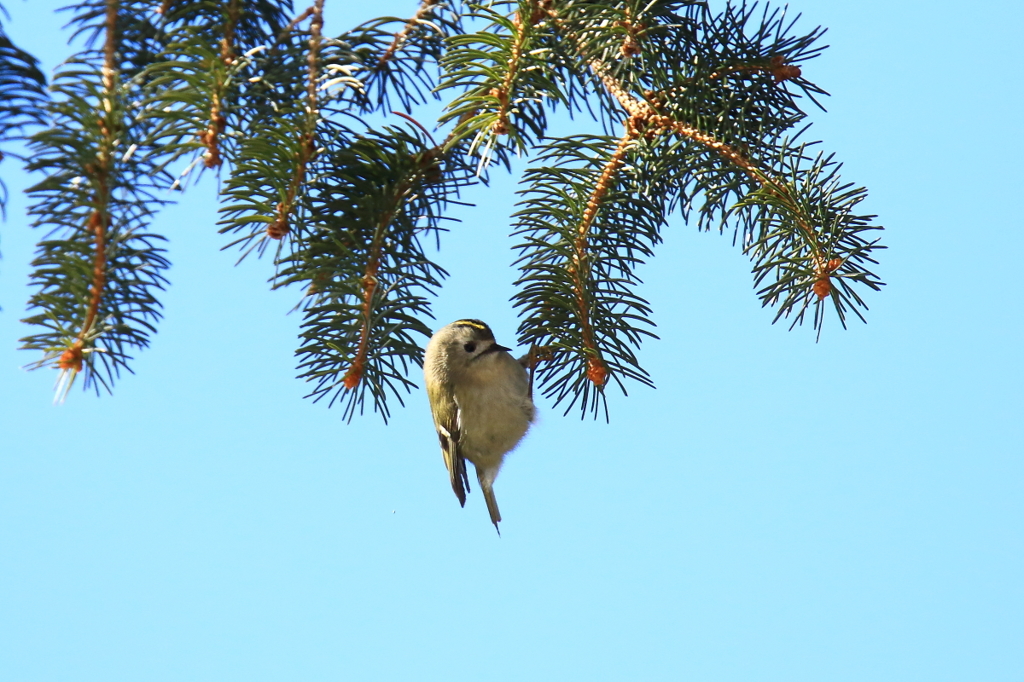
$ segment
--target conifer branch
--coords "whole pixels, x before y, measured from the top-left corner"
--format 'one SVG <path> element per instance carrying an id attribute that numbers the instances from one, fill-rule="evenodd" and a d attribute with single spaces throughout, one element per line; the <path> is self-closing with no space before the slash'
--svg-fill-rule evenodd
<path id="1" fill-rule="evenodd" d="M 448 48 L 447 39 L 462 34 L 461 21 L 463 13 L 454 7 L 460 0 L 422 0 L 412 17 L 404 21 L 389 17 L 384 17 L 367 22 L 338 37 L 352 53 L 352 65 L 359 73 L 360 88 L 351 92 L 353 104 L 363 113 L 389 111 L 397 108 L 395 100 L 406 113 L 411 113 L 414 106 L 430 99 L 441 99 L 435 89 L 438 65 Z"/>
<path id="2" fill-rule="evenodd" d="M 285 42 L 293 31 L 303 22 L 311 16 L 317 11 L 317 6 L 314 5 L 307 8 L 288 23 L 288 24 L 278 35 L 274 45 L 276 47 Z M 322 1 L 320 4 L 322 9 Z"/>
<path id="3" fill-rule="evenodd" d="M 582 334 L 583 352 L 588 355 L 587 366 L 587 377 L 595 386 L 602 387 L 607 379 L 607 371 L 601 359 L 600 349 L 596 345 L 589 313 L 590 305 L 587 294 L 588 288 L 585 283 L 589 278 L 589 257 L 587 247 L 587 240 L 590 229 L 613 181 L 614 176 L 622 166 L 631 143 L 636 139 L 638 132 L 631 117 L 627 122 L 627 128 L 604 167 L 589 198 L 573 244 L 573 255 L 567 270 L 573 282 L 577 316 Z"/>
<path id="4" fill-rule="evenodd" d="M 53 126 L 33 136 L 33 156 L 28 169 L 45 171 L 47 178 L 27 191 L 36 200 L 31 209 L 36 224 L 51 227 L 50 235 L 40 243 L 31 279 L 38 288 L 30 300 L 30 310 L 40 311 L 24 320 L 42 330 L 23 339 L 24 348 L 43 351 L 43 358 L 30 367 L 56 366 L 60 370 L 57 399 L 62 401 L 80 373 L 87 387 L 110 389 L 113 381 L 128 364 L 128 349 L 145 347 L 161 312 L 153 291 L 167 283 L 162 274 L 169 264 L 156 244 L 162 238 L 142 230 L 163 201 L 151 195 L 152 184 L 166 177 L 155 161 L 148 126 L 139 119 L 132 101 L 139 91 L 136 79 L 124 79 L 122 51 L 141 55 L 139 45 L 124 45 L 126 31 L 120 22 L 138 26 L 139 13 L 145 10 L 131 0 L 99 0 L 87 8 L 98 21 L 94 32 L 104 38 L 100 48 L 72 59 L 54 79 L 55 100 L 50 104 Z"/>
<path id="5" fill-rule="evenodd" d="M 358 385 L 364 374 L 372 326 L 374 302 L 379 283 L 378 274 L 384 236 L 394 216 L 394 212 L 408 190 L 408 184 L 403 184 L 396 193 L 395 206 L 380 218 L 369 247 L 368 257 L 362 280 L 362 311 L 358 342 L 356 346 L 354 358 L 350 367 L 343 377 L 343 386 L 350 391 Z"/>
<path id="6" fill-rule="evenodd" d="M 224 34 L 221 40 L 221 59 L 224 64 L 229 66 L 235 61 L 235 33 L 241 14 L 244 10 L 241 6 L 241 0 L 229 0 L 227 15 L 227 20 L 225 23 Z"/>
<path id="7" fill-rule="evenodd" d="M 645 101 L 630 95 L 625 87 L 611 73 L 609 68 L 599 60 L 587 57 L 579 37 L 565 26 L 556 9 L 550 8 L 547 13 L 567 38 L 574 43 L 577 53 L 581 55 L 612 97 L 624 109 L 633 125 L 643 122 L 649 127 L 648 133 L 672 132 L 705 146 L 742 171 L 780 201 L 789 211 L 811 250 L 815 275 L 813 289 L 819 299 L 825 299 L 831 290 L 830 277 L 841 264 L 841 259 L 827 259 L 823 253 L 822 244 L 809 216 L 794 195 L 790 187 L 782 183 L 768 171 L 759 166 L 738 150 L 695 127 L 659 111 L 652 96 Z M 775 55 L 768 64 L 736 65 L 710 75 L 708 80 L 716 80 L 732 73 L 748 73 L 762 71 L 772 73 L 775 83 L 799 77 L 802 73 L 799 67 L 786 64 L 781 55 Z"/>
<path id="8" fill-rule="evenodd" d="M 319 114 L 317 87 L 320 75 L 320 51 L 322 39 L 323 13 L 324 0 L 318 0 L 302 15 L 311 16 L 309 46 L 307 61 L 306 115 L 303 128 L 298 141 L 298 159 L 284 200 L 278 204 L 276 219 L 266 227 L 266 233 L 271 239 L 282 240 L 290 231 L 290 215 L 294 210 L 306 179 L 309 162 L 316 150 L 315 135 Z"/>
<path id="9" fill-rule="evenodd" d="M 423 0 L 415 15 L 406 23 L 400 31 L 396 33 L 391 43 L 377 60 L 376 69 L 379 70 L 392 60 L 395 55 L 403 46 L 413 32 L 419 29 L 422 21 L 433 12 L 441 0 Z"/>
<path id="10" fill-rule="evenodd" d="M 368 250 L 368 255 L 361 281 L 362 291 L 361 316 L 359 338 L 352 363 L 343 378 L 343 385 L 350 390 L 354 389 L 362 379 L 365 369 L 374 317 L 374 305 L 378 295 L 378 289 L 380 282 L 378 277 L 385 240 L 393 221 L 407 199 L 410 192 L 418 183 L 430 183 L 439 181 L 438 172 L 439 157 L 441 145 L 426 150 L 417 156 L 408 177 L 398 184 L 390 203 L 382 212 L 377 222 Z M 429 140 L 429 133 L 417 122 L 412 122 L 422 129 Z"/>
<path id="11" fill-rule="evenodd" d="M 519 13 L 517 10 L 514 20 L 511 24 L 511 43 L 510 52 L 505 67 L 504 77 L 499 88 L 492 88 L 489 95 L 497 101 L 497 110 L 495 120 L 491 127 L 492 132 L 496 135 L 506 135 L 509 131 L 509 125 L 508 116 L 512 90 L 521 66 L 523 52 L 527 36 L 527 28 L 519 19 Z M 533 9 L 528 2 L 528 8 Z"/>
<path id="12" fill-rule="evenodd" d="M 200 140 L 207 150 L 204 156 L 204 164 L 206 168 L 218 168 L 222 162 L 219 138 L 226 131 L 227 119 L 222 110 L 227 86 L 228 75 L 223 67 L 211 63 L 213 82 L 211 92 L 209 123 L 205 131 L 200 134 Z M 220 65 L 230 68 L 236 60 L 235 46 L 236 28 L 242 13 L 241 0 L 229 0 L 226 19 L 220 45 Z"/>
<path id="13" fill-rule="evenodd" d="M 479 16 L 493 23 L 472 34 L 456 36 L 450 40 L 450 48 L 442 61 L 446 74 L 436 90 L 458 89 L 459 93 L 448 106 L 439 123 L 456 120 L 454 131 L 457 138 L 469 140 L 467 154 L 478 156 L 478 168 L 482 173 L 494 160 L 508 167 L 510 152 L 528 153 L 535 141 L 543 136 L 547 124 L 544 102 L 568 102 L 555 79 L 554 65 L 548 62 L 547 49 L 537 49 L 544 36 L 541 28 L 533 22 L 520 20 L 519 10 L 529 17 L 537 16 L 536 8 L 547 4 L 541 0 L 524 0 L 516 3 L 518 10 L 511 18 L 500 13 L 491 5 L 473 5 Z"/>
<path id="14" fill-rule="evenodd" d="M 111 170 L 111 153 L 115 140 L 115 123 L 108 115 L 113 109 L 117 71 L 115 60 L 118 0 L 106 0 L 104 56 L 102 71 L 103 92 L 101 96 L 100 129 L 103 136 L 97 155 L 97 164 L 86 164 L 85 170 L 96 189 L 94 196 L 94 208 L 88 220 L 88 228 L 95 236 L 90 297 L 85 316 L 76 339 L 61 355 L 58 364 L 60 369 L 71 373 L 70 384 L 82 369 L 84 344 L 87 338 L 94 335 L 93 329 L 103 297 L 107 279 L 107 231 L 109 224 L 110 191 L 108 177 Z"/>
<path id="15" fill-rule="evenodd" d="M 870 270 L 878 245 L 871 218 L 854 212 L 867 191 L 842 183 L 834 157 L 809 151 L 814 143 L 799 143 L 802 98 L 826 93 L 803 77 L 802 63 L 820 53 L 821 28 L 795 35 L 784 10 L 744 2 L 714 14 L 699 0 L 420 0 L 411 19 L 374 19 L 333 39 L 323 35 L 323 0 L 294 15 L 291 0 L 77 0 L 72 24 L 90 47 L 55 79 L 51 129 L 35 136 L 31 168 L 47 174 L 31 191 L 36 224 L 53 226 L 35 258 L 30 322 L 43 330 L 23 340 L 70 379 L 82 372 L 87 386 L 107 386 L 130 359 L 125 349 L 145 347 L 160 315 L 154 291 L 164 285 L 161 238 L 143 230 L 163 200 L 153 193 L 170 162 L 189 154 L 192 160 L 171 188 L 182 188 L 195 167 L 230 168 L 222 190 L 222 232 L 236 232 L 243 257 L 274 244 L 272 287 L 299 286 L 302 312 L 299 376 L 314 383 L 309 397 L 340 400 L 349 419 L 369 401 L 387 420 L 388 404 L 413 386 L 408 370 L 421 362 L 433 295 L 446 273 L 425 254 L 422 239 L 436 240 L 461 188 L 488 180 L 489 163 L 511 169 L 513 153 L 530 158 L 514 219 L 520 344 L 530 348 L 526 363 L 544 395 L 607 416 L 606 385 L 653 384 L 637 357 L 641 341 L 654 337 L 651 306 L 639 295 L 639 267 L 652 255 L 671 214 L 677 210 L 703 230 L 730 222 L 751 260 L 756 295 L 795 325 L 812 315 L 818 333 L 829 301 L 843 324 L 866 307 L 859 290 L 883 286 Z M 604 133 L 550 137 L 547 116 L 561 105 L 596 122 Z M 439 125 L 453 124 L 439 145 L 412 107 L 448 96 Z M 391 111 L 414 125 L 372 129 L 359 117 Z M 0 134 L 31 120 L 0 101 Z M 0 34 L 0 61 L 9 54 Z"/>

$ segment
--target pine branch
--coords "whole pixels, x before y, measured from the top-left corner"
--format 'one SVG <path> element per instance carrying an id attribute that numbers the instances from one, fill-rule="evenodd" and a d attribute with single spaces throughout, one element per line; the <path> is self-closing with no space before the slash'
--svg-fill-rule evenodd
<path id="1" fill-rule="evenodd" d="M 0 163 L 13 152 L 4 149 L 6 143 L 23 139 L 26 130 L 45 124 L 46 80 L 38 66 L 38 62 L 33 56 L 17 47 L 6 34 L 0 20 L 0 91 L 3 95 L 0 99 Z M 7 188 L 0 178 L 0 217 L 6 217 Z"/>
<path id="2" fill-rule="evenodd" d="M 438 287 L 445 272 L 425 256 L 421 240 L 440 232 L 441 211 L 472 178 L 471 169 L 451 165 L 427 139 L 394 127 L 360 135 L 338 129 L 325 139 L 325 150 L 317 156 L 315 178 L 307 197 L 309 214 L 318 218 L 310 224 L 305 246 L 283 260 L 278 285 L 306 284 L 307 290 L 302 336 L 304 343 L 299 349 L 301 377 L 316 383 L 310 395 L 318 400 L 326 396 L 343 401 L 347 418 L 363 410 L 367 397 L 373 397 L 374 408 L 388 419 L 387 395 L 402 401 L 400 389 L 415 386 L 407 377 L 409 366 L 422 364 L 422 349 L 410 334 L 429 337 L 431 331 L 421 320 L 431 317 L 428 297 Z"/>
<path id="3" fill-rule="evenodd" d="M 162 6 L 165 49 L 158 59 L 144 72 L 147 85 L 146 117 L 157 129 L 161 144 L 167 151 L 167 163 L 201 154 L 203 168 L 219 168 L 225 159 L 232 159 L 251 119 L 246 96 L 260 102 L 264 93 L 250 83 L 254 68 L 252 54 L 261 50 L 266 42 L 279 31 L 291 2 L 286 0 L 262 0 L 256 4 L 233 0 L 211 3 L 207 0 L 179 0 Z M 176 189 L 186 183 L 198 160 L 193 160 L 172 187 Z"/>
<path id="4" fill-rule="evenodd" d="M 24 322 L 43 327 L 43 331 L 23 339 L 24 348 L 44 351 L 33 367 L 54 366 L 60 369 L 57 399 L 64 398 L 81 372 L 85 387 L 110 389 L 121 369 L 128 369 L 129 349 L 145 347 L 160 315 L 160 305 L 153 293 L 167 283 L 161 272 L 169 266 L 157 244 L 162 238 L 142 230 L 162 202 L 149 191 L 162 174 L 153 164 L 145 129 L 134 116 L 133 83 L 123 81 L 118 58 L 118 0 L 105 0 L 102 17 L 104 41 L 102 50 L 71 61 L 54 81 L 55 101 L 49 106 L 55 127 L 33 136 L 34 157 L 28 169 L 46 172 L 46 179 L 28 191 L 38 202 L 31 209 L 36 226 L 51 226 L 51 237 L 41 242 L 31 282 L 38 288 L 29 305 L 41 311 Z"/>
<path id="5" fill-rule="evenodd" d="M 440 99 L 434 90 L 437 83 L 439 63 L 445 51 L 445 41 L 452 36 L 463 33 L 461 22 L 462 13 L 457 2 L 446 2 L 442 0 L 423 0 L 415 14 L 407 20 L 390 17 L 384 17 L 367 22 L 339 36 L 338 41 L 350 51 L 359 73 L 360 87 L 354 102 L 363 113 L 386 112 L 398 107 L 407 112 L 431 98 Z"/>
<path id="6" fill-rule="evenodd" d="M 89 385 L 107 386 L 154 330 L 166 261 L 147 225 L 161 202 L 152 192 L 171 177 L 163 170 L 180 159 L 188 165 L 171 187 L 180 189 L 205 168 L 227 168 L 220 225 L 244 256 L 273 247 L 273 287 L 300 286 L 303 317 L 298 371 L 314 385 L 310 397 L 341 402 L 347 419 L 369 403 L 387 419 L 390 401 L 411 388 L 410 369 L 421 362 L 431 298 L 446 273 L 425 255 L 422 240 L 439 237 L 446 209 L 467 185 L 488 181 L 489 164 L 510 168 L 512 154 L 531 157 L 516 215 L 519 333 L 542 391 L 557 402 L 607 417 L 606 386 L 653 383 L 637 357 L 642 341 L 653 336 L 652 310 L 639 293 L 638 269 L 652 254 L 670 215 L 677 210 L 703 230 L 730 226 L 751 262 L 758 297 L 794 325 L 811 320 L 819 335 L 829 307 L 843 323 L 867 309 L 861 292 L 883 286 L 874 273 L 878 227 L 859 208 L 867 192 L 840 179 L 838 162 L 805 142 L 805 104 L 827 93 L 806 78 L 807 62 L 822 52 L 822 29 L 800 33 L 786 11 L 755 3 L 728 4 L 717 14 L 697 0 L 421 0 L 412 17 L 374 19 L 334 39 L 322 35 L 324 0 L 294 14 L 290 0 L 77 0 L 72 26 L 96 48 L 70 61 L 56 80 L 52 128 L 35 136 L 33 168 L 47 175 L 32 191 L 36 224 L 53 228 L 35 262 L 32 322 L 43 329 L 24 341 L 62 369 L 66 390 L 79 372 Z M 0 42 L 0 85 L 13 62 L 21 99 L 0 103 L 0 135 L 35 121 L 29 101 L 43 85 L 31 59 Z M 548 115 L 560 106 L 597 122 L 605 134 L 548 138 Z M 447 136 L 436 144 L 416 107 L 442 95 L 448 99 L 440 121 Z M 392 112 L 413 126 L 374 128 L 359 117 Z"/>
<path id="7" fill-rule="evenodd" d="M 283 101 L 284 108 L 275 107 L 275 114 L 267 117 L 267 123 L 252 124 L 249 137 L 243 142 L 236 165 L 223 193 L 226 198 L 235 202 L 223 208 L 222 232 L 242 231 L 243 235 L 228 246 L 244 245 L 243 258 L 255 249 L 262 253 L 267 245 L 267 239 L 281 241 L 292 233 L 290 249 L 302 241 L 306 218 L 302 208 L 310 164 L 318 148 L 318 126 L 321 122 L 319 92 L 323 75 L 321 53 L 323 0 L 316 0 L 315 4 L 293 21 L 275 46 L 275 59 L 283 53 L 293 60 L 299 58 L 295 26 L 306 18 L 310 18 L 310 29 L 305 48 L 301 53 L 306 69 L 303 101 Z M 265 84 L 273 84 L 265 70 L 261 79 Z"/>
<path id="8" fill-rule="evenodd" d="M 479 168 L 484 169 L 494 160 L 508 167 L 508 153 L 528 153 L 536 141 L 544 136 L 547 125 L 544 103 L 548 101 L 568 103 L 562 93 L 553 62 L 548 60 L 549 51 L 543 45 L 545 27 L 519 17 L 534 17 L 540 0 L 521 0 L 486 5 L 474 4 L 472 17 L 489 23 L 476 33 L 454 36 L 449 41 L 450 49 L 442 62 L 446 75 L 438 87 L 439 92 L 455 88 L 457 92 L 439 122 L 456 121 L 454 132 L 456 138 L 470 140 L 468 153 L 479 157 Z M 498 8 L 504 5 L 516 6 L 516 11 L 511 17 L 501 14 Z"/>
<path id="9" fill-rule="evenodd" d="M 775 176 L 771 167 L 762 167 L 738 149 L 678 118 L 678 111 L 658 104 L 658 97 L 647 91 L 647 100 L 631 95 L 628 86 L 614 76 L 611 68 L 590 53 L 587 45 L 559 16 L 554 9 L 548 13 L 583 57 L 587 65 L 600 80 L 609 94 L 630 117 L 634 126 L 643 127 L 646 136 L 674 133 L 706 148 L 748 176 L 757 185 L 730 213 L 736 213 L 739 209 L 772 205 L 775 216 L 782 220 L 782 229 L 792 231 L 800 245 L 793 244 L 795 249 L 807 248 L 813 273 L 801 280 L 786 278 L 789 283 L 803 282 L 821 301 L 829 295 L 831 277 L 846 275 L 847 279 L 862 282 L 877 289 L 877 279 L 862 271 L 837 273 L 849 259 L 841 254 L 827 252 L 817 222 L 809 207 L 817 205 L 803 203 L 794 186 Z M 716 70 L 707 77 L 710 81 L 720 80 L 727 73 L 768 72 L 772 77 L 772 85 L 777 86 L 788 80 L 801 78 L 800 68 L 789 64 L 783 54 L 776 53 L 765 63 L 738 65 Z M 729 8 L 718 23 L 740 31 L 754 10 Z M 817 30 L 802 40 L 777 39 L 772 49 L 798 49 L 806 51 L 819 34 Z M 758 35 L 762 37 L 771 33 L 763 27 L 782 26 L 782 21 L 775 14 L 769 15 L 766 8 L 764 21 Z M 780 293 L 774 286 L 760 292 L 766 304 L 777 301 Z M 639 49 L 631 36 L 620 51 L 626 58 Z M 851 219 L 848 238 L 861 231 L 861 218 Z M 855 241 L 857 254 L 866 254 L 876 247 Z M 762 263 L 754 266 L 760 283 L 766 270 L 773 270 Z M 845 209 L 830 214 L 833 218 L 849 216 Z M 793 305 L 784 305 L 779 315 L 788 314 Z M 819 312 L 815 317 L 818 330 L 823 318 Z M 599 42 L 605 47 L 613 41 L 605 39 Z M 802 150 L 792 158 L 804 159 Z M 841 320 L 844 311 L 836 301 Z M 822 175 L 820 169 L 806 177 Z M 784 153 L 779 157 L 787 160 L 791 157 Z M 833 239 L 832 246 L 842 241 Z M 785 120 L 791 126 L 795 121 Z"/>
<path id="10" fill-rule="evenodd" d="M 377 61 L 376 71 L 381 71 L 387 64 L 393 60 L 396 54 L 407 42 L 412 34 L 418 30 L 421 26 L 434 11 L 435 7 L 440 4 L 440 0 L 423 0 L 417 12 L 394 37 L 391 43 Z"/>
<path id="11" fill-rule="evenodd" d="M 579 400 L 583 413 L 607 412 L 604 385 L 610 377 L 626 393 L 624 378 L 651 385 L 647 372 L 639 366 L 634 350 L 644 338 L 652 337 L 648 303 L 635 294 L 637 266 L 652 255 L 666 217 L 662 197 L 637 192 L 634 173 L 639 131 L 630 125 L 621 138 L 578 136 L 549 141 L 538 159 L 543 166 L 527 171 L 514 234 L 523 238 L 517 263 L 522 273 L 516 284 L 521 290 L 512 298 L 520 313 L 519 341 L 546 359 L 535 369 L 544 393 L 559 403 L 568 400 L 567 413 Z"/>

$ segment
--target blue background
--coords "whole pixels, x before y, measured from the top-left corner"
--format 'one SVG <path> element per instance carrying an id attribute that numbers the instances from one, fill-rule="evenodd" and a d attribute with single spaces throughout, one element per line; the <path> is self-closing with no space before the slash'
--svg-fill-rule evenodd
<path id="1" fill-rule="evenodd" d="M 1024 313 L 1020 290 L 1022 145 L 1020 38 L 1024 15 L 1017 2 L 799 2 L 802 26 L 828 25 L 830 49 L 803 72 L 833 94 L 811 133 L 846 162 L 844 176 L 871 189 L 865 208 L 887 226 L 881 274 L 890 285 L 869 297 L 869 323 L 843 332 L 832 317 L 819 344 L 810 331 L 775 326 L 752 292 L 749 264 L 727 236 L 703 234 L 676 218 L 643 275 L 662 338 L 641 352 L 659 387 L 611 397 L 612 423 L 584 421 L 542 404 L 539 424 L 510 458 L 495 488 L 506 520 L 498 539 L 476 490 L 463 511 L 450 491 L 422 389 L 414 392 L 386 427 L 373 415 L 344 424 L 339 411 L 301 399 L 308 387 L 294 378 L 294 292 L 267 293 L 268 261 L 232 266 L 236 254 L 219 251 L 212 175 L 159 216 L 155 228 L 170 237 L 171 280 L 159 333 L 111 397 L 73 392 L 64 406 L 51 405 L 53 372 L 20 370 L 36 356 L 16 350 L 34 241 L 19 191 L 30 183 L 9 160 L 1 169 L 14 195 L 3 230 L 0 297 L 0 679 L 7 680 L 754 680 L 1024 680 L 1024 485 L 1022 400 Z M 509 222 L 515 181 L 504 179 L 469 196 L 479 204 L 443 243 L 438 261 L 452 273 L 435 306 L 439 324 L 462 317 L 483 317 L 506 345 L 515 339 Z M 10 34 L 52 68 L 68 54 L 59 0 L 8 1 Z M 410 15 L 416 2 L 327 0 L 329 34 L 381 14 Z"/>

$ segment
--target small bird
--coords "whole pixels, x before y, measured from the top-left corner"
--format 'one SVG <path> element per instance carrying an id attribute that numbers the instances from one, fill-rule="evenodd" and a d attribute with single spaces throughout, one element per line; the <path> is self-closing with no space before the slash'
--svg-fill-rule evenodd
<path id="1" fill-rule="evenodd" d="M 518 445 L 536 416 L 528 376 L 522 364 L 509 354 L 509 349 L 496 343 L 492 330 L 484 323 L 475 319 L 462 319 L 443 327 L 433 335 L 427 345 L 424 362 L 425 383 L 435 426 L 453 490 L 464 507 L 469 484 L 465 459 L 474 464 L 492 522 L 500 535 L 499 523 L 501 518 L 492 487 L 506 454 Z"/>

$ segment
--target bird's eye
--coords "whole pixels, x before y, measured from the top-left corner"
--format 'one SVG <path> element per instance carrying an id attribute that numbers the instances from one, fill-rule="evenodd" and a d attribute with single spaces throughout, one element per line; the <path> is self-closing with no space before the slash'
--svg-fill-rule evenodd
<path id="1" fill-rule="evenodd" d="M 476 344 L 472 342 L 464 344 L 464 350 L 469 353 L 473 353 L 476 349 Z"/>

